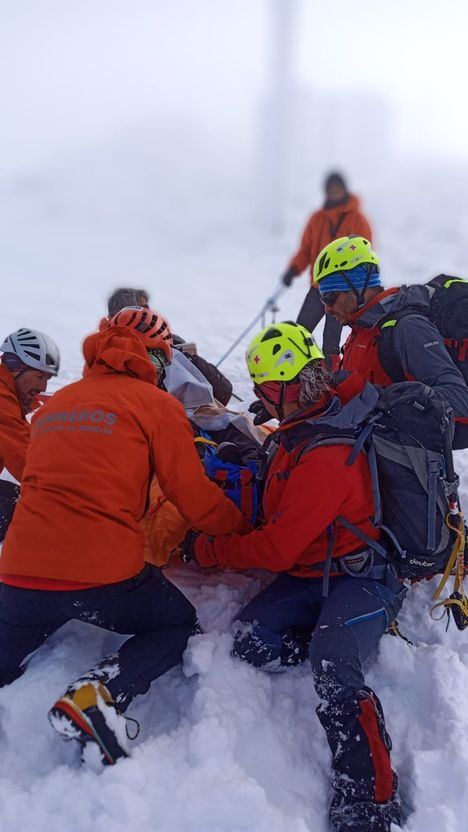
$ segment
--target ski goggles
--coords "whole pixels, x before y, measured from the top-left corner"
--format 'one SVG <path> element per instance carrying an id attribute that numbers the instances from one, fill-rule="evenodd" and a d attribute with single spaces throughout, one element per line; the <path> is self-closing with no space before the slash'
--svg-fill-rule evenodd
<path id="1" fill-rule="evenodd" d="M 334 291 L 326 292 L 320 294 L 320 299 L 324 306 L 333 307 L 336 303 L 340 294 L 341 294 L 343 290 L 338 291 Z"/>

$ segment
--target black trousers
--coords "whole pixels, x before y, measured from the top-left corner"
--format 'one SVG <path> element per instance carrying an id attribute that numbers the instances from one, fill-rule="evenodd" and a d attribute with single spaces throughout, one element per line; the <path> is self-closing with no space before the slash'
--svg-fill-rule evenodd
<path id="1" fill-rule="evenodd" d="M 307 294 L 297 317 L 297 322 L 312 332 L 321 320 L 324 314 L 324 307 L 321 301 L 319 291 L 315 287 L 311 287 Z M 327 359 L 331 356 L 339 354 L 342 328 L 341 324 L 331 315 L 326 315 L 326 319 L 323 336 L 323 351 Z"/>
<path id="2" fill-rule="evenodd" d="M 180 662 L 189 638 L 196 630 L 196 610 L 182 592 L 155 567 L 147 565 L 137 576 L 121 582 L 72 591 L 29 590 L 0 583 L 0 687 L 11 683 L 24 672 L 29 658 L 56 630 L 71 620 L 80 620 L 117 633 L 133 635 L 123 643 L 115 654 L 108 656 L 85 674 L 85 678 L 99 679 L 107 687 L 120 710 L 124 712 L 135 696 L 146 693 L 153 681 Z"/>

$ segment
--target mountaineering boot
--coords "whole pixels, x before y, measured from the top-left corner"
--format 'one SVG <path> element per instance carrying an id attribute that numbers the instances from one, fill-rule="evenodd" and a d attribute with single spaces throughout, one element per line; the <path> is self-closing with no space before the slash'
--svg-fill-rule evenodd
<path id="1" fill-rule="evenodd" d="M 66 740 L 77 739 L 83 749 L 89 743 L 96 743 L 101 751 L 102 760 L 105 765 L 112 765 L 120 758 L 130 756 L 125 747 L 127 734 L 125 717 L 119 713 L 109 692 L 103 683 L 97 680 L 78 683 L 69 687 L 63 697 L 57 700 L 47 714 L 53 728 Z"/>
<path id="2" fill-rule="evenodd" d="M 400 804 L 394 801 L 374 806 L 366 802 L 357 802 L 351 805 L 343 800 L 340 796 L 335 795 L 331 805 L 330 816 L 334 831 L 339 832 L 391 832 L 400 828 Z M 338 819 L 343 812 L 343 820 Z"/>
<path id="3" fill-rule="evenodd" d="M 342 701 L 322 702 L 317 709 L 319 719 L 326 732 L 332 755 L 332 766 L 334 773 L 333 788 L 335 793 L 331 803 L 329 817 L 332 827 L 337 832 L 390 832 L 392 825 L 400 827 L 401 807 L 397 792 L 397 777 L 391 766 L 390 752 L 391 740 L 386 730 L 384 716 L 381 704 L 374 692 L 370 688 L 364 687 L 352 696 Z"/>

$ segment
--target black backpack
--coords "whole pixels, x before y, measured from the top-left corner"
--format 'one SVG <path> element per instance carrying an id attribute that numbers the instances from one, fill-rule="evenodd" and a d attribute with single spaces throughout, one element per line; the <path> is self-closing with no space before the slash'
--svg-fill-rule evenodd
<path id="1" fill-rule="evenodd" d="M 352 418 L 353 400 L 341 410 L 343 416 L 348 410 L 351 415 L 347 427 L 335 417 L 328 425 L 323 419 L 307 422 L 308 438 L 300 450 L 300 455 L 319 446 L 334 444 L 352 445 L 347 464 L 352 465 L 360 452 L 367 453 L 371 474 L 374 497 L 374 525 L 383 531 L 382 542 L 376 542 L 342 516 L 336 517 L 336 522 L 344 526 L 376 552 L 394 565 L 396 573 L 402 578 L 421 579 L 443 573 L 450 561 L 456 542 L 464 527 L 457 496 L 458 479 L 454 471 L 451 447 L 453 425 L 450 408 L 436 397 L 430 388 L 418 381 L 392 385 L 381 392 L 377 406 L 370 409 L 365 419 L 358 423 Z M 367 382 L 364 391 L 377 388 Z"/>
<path id="2" fill-rule="evenodd" d="M 468 386 L 468 280 L 441 274 L 426 283 L 430 296 L 430 307 L 428 318 L 436 326 L 444 340 L 446 348 L 452 360 L 463 376 Z M 414 314 L 426 314 L 421 307 L 407 307 L 398 312 L 389 315 L 382 323 L 381 333 L 378 344 L 378 355 L 382 367 L 394 382 L 406 381 L 404 371 L 395 354 L 394 337 L 395 326 L 401 318 Z M 456 419 L 456 423 L 453 447 L 457 449 L 468 447 L 468 420 Z"/>

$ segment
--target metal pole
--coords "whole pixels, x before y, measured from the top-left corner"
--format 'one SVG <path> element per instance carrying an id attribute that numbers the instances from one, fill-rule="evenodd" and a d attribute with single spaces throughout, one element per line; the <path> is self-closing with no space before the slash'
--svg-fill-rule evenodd
<path id="1" fill-rule="evenodd" d="M 242 332 L 220 359 L 215 366 L 219 367 L 255 325 L 258 321 L 262 319 L 269 310 L 273 313 L 278 311 L 276 304 L 281 295 L 285 292 L 287 287 L 281 284 L 275 293 L 269 298 L 267 300 L 260 311 L 251 322 Z"/>

